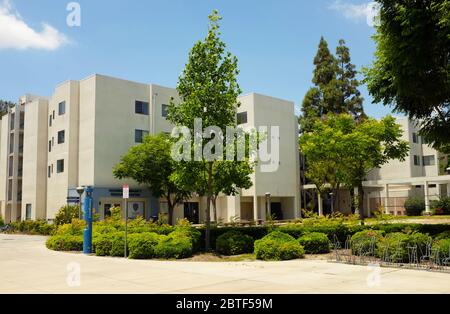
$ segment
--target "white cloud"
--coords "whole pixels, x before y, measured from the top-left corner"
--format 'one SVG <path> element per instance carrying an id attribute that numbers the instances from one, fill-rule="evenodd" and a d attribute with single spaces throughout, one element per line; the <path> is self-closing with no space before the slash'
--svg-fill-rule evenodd
<path id="1" fill-rule="evenodd" d="M 371 2 L 360 4 L 356 4 L 344 2 L 341 0 L 335 0 L 334 3 L 329 6 L 329 9 L 336 11 L 342 14 L 346 18 L 350 20 L 358 21 L 365 20 L 370 27 L 375 26 L 377 22 L 377 18 L 379 11 L 379 5 L 375 2 Z"/>
<path id="2" fill-rule="evenodd" d="M 0 49 L 16 49 L 23 50 L 30 49 L 55 50 L 65 44 L 69 43 L 68 38 L 53 27 L 46 23 L 42 23 L 42 30 L 40 31 L 35 30 L 29 26 L 17 12 L 13 12 L 13 9 L 10 0 L 4 0 L 0 5 Z"/>

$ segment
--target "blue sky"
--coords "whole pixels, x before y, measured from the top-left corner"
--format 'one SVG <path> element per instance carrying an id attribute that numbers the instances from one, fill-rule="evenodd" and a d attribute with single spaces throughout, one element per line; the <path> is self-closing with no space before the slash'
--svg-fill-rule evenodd
<path id="1" fill-rule="evenodd" d="M 334 51 L 339 39 L 344 38 L 351 50 L 353 61 L 358 67 L 369 65 L 372 61 L 375 47 L 371 37 L 374 31 L 368 24 L 366 18 L 368 1 L 358 0 L 148 0 L 79 0 L 81 11 L 81 27 L 68 27 L 66 20 L 68 13 L 66 6 L 71 1 L 59 0 L 0 0 L 0 99 L 17 100 L 20 95 L 27 93 L 51 95 L 55 86 L 68 79 L 80 79 L 94 73 L 99 73 L 142 82 L 174 87 L 187 59 L 188 52 L 196 40 L 204 38 L 207 30 L 207 17 L 213 9 L 218 9 L 223 17 L 222 33 L 229 50 L 238 57 L 240 70 L 239 82 L 244 93 L 255 92 L 294 101 L 298 107 L 311 83 L 313 67 L 312 63 L 320 37 L 324 36 Z M 390 108 L 372 104 L 366 90 L 362 87 L 367 113 L 372 116 L 380 117 L 390 113 Z"/>

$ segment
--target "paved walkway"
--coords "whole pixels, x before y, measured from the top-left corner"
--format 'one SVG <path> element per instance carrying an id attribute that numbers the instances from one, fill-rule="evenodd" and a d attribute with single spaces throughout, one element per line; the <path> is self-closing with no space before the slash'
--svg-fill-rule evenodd
<path id="1" fill-rule="evenodd" d="M 104 258 L 48 251 L 44 245 L 45 237 L 0 235 L 0 293 L 171 293 L 175 294 L 194 293 L 246 293 L 250 294 L 271 293 L 450 293 L 450 275 L 420 271 L 389 269 L 372 269 L 364 267 L 335 264 L 324 261 L 309 261 L 303 260 L 275 263 L 254 262 L 220 263 L 172 262 L 148 261 L 136 261 L 117 258 Z M 81 276 L 77 276 L 79 268 Z"/>

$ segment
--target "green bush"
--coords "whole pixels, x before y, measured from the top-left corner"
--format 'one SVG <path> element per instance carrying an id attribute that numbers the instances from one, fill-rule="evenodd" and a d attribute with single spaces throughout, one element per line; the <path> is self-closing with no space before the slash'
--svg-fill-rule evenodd
<path id="1" fill-rule="evenodd" d="M 94 250 L 96 256 L 110 256 L 111 254 L 112 245 L 113 235 L 109 234 L 98 234 L 94 236 L 93 243 L 93 252 Z"/>
<path id="2" fill-rule="evenodd" d="M 450 239 L 443 239 L 436 241 L 433 245 L 433 249 L 439 249 L 440 256 L 442 260 L 446 259 L 450 257 Z"/>
<path id="3" fill-rule="evenodd" d="M 299 238 L 299 242 L 304 248 L 306 253 L 309 254 L 325 254 L 330 252 L 330 242 L 326 234 L 314 232 L 315 233 L 310 233 L 306 234 Z"/>
<path id="4" fill-rule="evenodd" d="M 257 259 L 264 260 L 273 260 L 277 261 L 282 260 L 289 260 L 304 257 L 304 249 L 295 238 L 283 232 L 275 231 L 266 236 L 262 239 L 255 242 L 255 252 Z"/>
<path id="5" fill-rule="evenodd" d="M 366 231 L 362 231 L 355 234 L 351 237 L 351 246 L 352 254 L 356 255 L 360 253 L 362 251 L 368 252 L 368 251 L 373 243 L 374 245 L 374 250 L 376 245 L 383 237 L 384 232 L 383 231 L 375 230 L 364 230 Z"/>
<path id="6" fill-rule="evenodd" d="M 450 239 L 450 230 L 448 231 L 446 231 L 439 234 L 435 237 L 435 240 L 439 241 L 440 240 Z"/>
<path id="7" fill-rule="evenodd" d="M 56 215 L 54 221 L 55 225 L 60 226 L 60 225 L 69 224 L 71 223 L 73 219 L 79 219 L 83 217 L 79 217 L 79 207 L 78 205 L 72 206 L 74 205 L 67 205 L 60 208 L 60 209 Z"/>
<path id="8" fill-rule="evenodd" d="M 125 252 L 124 253 L 125 247 L 125 237 L 123 232 L 118 232 L 114 234 L 113 233 L 112 238 L 110 256 L 115 257 L 123 257 Z M 127 254 L 129 254 L 129 249 L 127 246 Z"/>
<path id="9" fill-rule="evenodd" d="M 155 248 L 155 253 L 156 257 L 160 258 L 169 259 L 179 259 L 191 257 L 193 254 L 193 249 L 192 240 L 185 236 L 178 233 L 171 233 L 169 236 L 161 235 L 158 243 Z"/>
<path id="10" fill-rule="evenodd" d="M 175 227 L 173 232 L 170 233 L 175 234 L 179 236 L 185 236 L 191 239 L 192 244 L 193 248 L 193 252 L 199 252 L 201 249 L 201 238 L 202 234 L 201 233 L 198 229 L 194 228 L 190 222 L 184 219 L 183 219 L 179 221 L 178 222 L 176 227 Z"/>
<path id="11" fill-rule="evenodd" d="M 421 254 L 425 254 L 426 250 L 426 245 L 430 238 L 429 236 L 424 234 L 418 233 L 407 234 L 403 233 L 392 233 L 387 235 L 378 242 L 377 249 L 377 256 L 382 258 L 386 251 L 387 250 L 389 252 L 390 258 L 393 262 L 400 263 L 409 261 L 409 250 L 408 248 L 412 247 L 417 246 L 419 255 Z"/>
<path id="12" fill-rule="evenodd" d="M 450 197 L 441 197 L 439 200 L 431 202 L 431 206 L 434 211 L 435 214 L 438 215 L 450 215 Z"/>
<path id="13" fill-rule="evenodd" d="M 406 200 L 404 207 L 405 207 L 406 212 L 407 216 L 420 216 L 425 210 L 425 201 L 423 197 L 411 197 Z"/>
<path id="14" fill-rule="evenodd" d="M 129 253 L 129 259 L 149 259 L 155 257 L 155 248 L 157 245 L 161 236 L 155 233 L 142 233 L 130 235 L 128 243 Z"/>
<path id="15" fill-rule="evenodd" d="M 56 235 L 49 238 L 46 243 L 47 248 L 51 250 L 58 251 L 82 251 L 83 249 L 83 237 L 81 236 L 67 235 Z"/>
<path id="16" fill-rule="evenodd" d="M 35 221 L 29 220 L 25 220 L 27 221 L 14 222 L 10 224 L 12 233 L 20 233 L 34 235 L 49 235 L 53 234 L 55 230 L 55 226 L 47 223 L 48 222 L 41 220 Z"/>
<path id="17" fill-rule="evenodd" d="M 73 219 L 71 223 L 58 226 L 55 232 L 56 235 L 83 235 L 84 229 L 84 221 L 76 219 Z"/>
<path id="18" fill-rule="evenodd" d="M 0 227 L 3 227 L 5 224 L 3 219 L 0 215 Z"/>
<path id="19" fill-rule="evenodd" d="M 253 238 L 240 232 L 236 231 L 230 231 L 224 234 L 223 234 L 217 238 L 216 245 L 216 249 L 217 253 L 228 256 L 244 254 L 249 253 L 253 253 L 254 249 L 254 242 Z"/>

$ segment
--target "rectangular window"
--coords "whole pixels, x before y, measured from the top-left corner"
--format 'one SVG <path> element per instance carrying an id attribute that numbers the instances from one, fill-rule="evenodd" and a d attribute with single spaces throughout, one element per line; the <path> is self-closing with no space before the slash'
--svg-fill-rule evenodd
<path id="1" fill-rule="evenodd" d="M 51 168 L 52 170 L 51 166 L 48 166 L 48 178 L 51 178 Z"/>
<path id="2" fill-rule="evenodd" d="M 51 143 L 52 141 L 52 146 L 54 146 L 54 137 L 52 137 Z"/>
<path id="3" fill-rule="evenodd" d="M 52 117 L 50 114 L 49 119 L 49 127 L 52 127 Z"/>
<path id="4" fill-rule="evenodd" d="M 50 140 L 48 143 L 48 151 L 51 152 L 52 150 L 52 143 Z"/>
<path id="5" fill-rule="evenodd" d="M 435 156 L 431 155 L 432 156 L 424 156 L 423 159 L 423 165 L 426 166 L 432 166 L 436 165 L 436 163 Z"/>
<path id="6" fill-rule="evenodd" d="M 248 123 L 248 117 L 247 112 L 241 112 L 243 113 L 238 113 L 237 116 L 237 124 L 240 125 Z"/>
<path id="7" fill-rule="evenodd" d="M 26 204 L 26 220 L 31 220 L 32 216 L 31 218 L 32 214 L 32 204 Z"/>
<path id="8" fill-rule="evenodd" d="M 63 173 L 64 171 L 64 160 L 58 160 L 57 163 L 57 173 Z"/>
<path id="9" fill-rule="evenodd" d="M 421 166 L 420 156 L 414 155 L 414 165 L 417 166 Z"/>
<path id="10" fill-rule="evenodd" d="M 418 133 L 414 133 L 412 134 L 413 138 L 413 143 L 418 144 L 419 142 L 419 138 L 417 134 Z"/>
<path id="11" fill-rule="evenodd" d="M 143 141 L 145 137 L 145 136 L 149 135 L 149 131 L 139 130 L 135 130 L 135 142 L 138 143 L 143 143 Z"/>
<path id="12" fill-rule="evenodd" d="M 62 103 L 61 101 L 58 105 L 58 112 L 59 116 L 64 115 L 66 112 L 66 103 L 64 100 Z"/>
<path id="13" fill-rule="evenodd" d="M 65 131 L 63 130 L 64 131 L 59 131 L 58 134 L 58 144 L 62 144 L 65 143 Z"/>
<path id="14" fill-rule="evenodd" d="M 52 114 L 53 120 L 55 119 L 55 112 L 54 110 Z"/>
<path id="15" fill-rule="evenodd" d="M 136 114 L 149 115 L 149 103 L 147 102 L 139 101 L 135 101 L 135 112 Z"/>
<path id="16" fill-rule="evenodd" d="M 162 104 L 162 116 L 163 118 L 167 118 L 168 114 L 168 110 L 169 106 L 165 104 Z"/>

